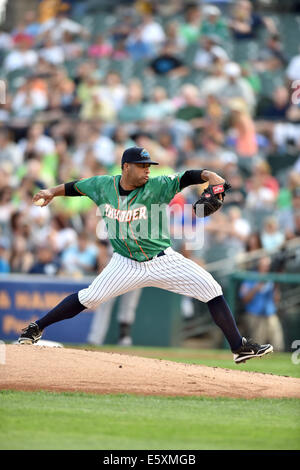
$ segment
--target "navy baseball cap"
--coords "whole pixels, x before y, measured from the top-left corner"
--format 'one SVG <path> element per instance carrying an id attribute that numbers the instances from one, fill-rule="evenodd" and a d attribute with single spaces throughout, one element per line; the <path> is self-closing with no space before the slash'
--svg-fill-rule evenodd
<path id="1" fill-rule="evenodd" d="M 121 165 L 125 163 L 148 163 L 152 165 L 157 165 L 160 164 L 151 160 L 149 152 L 146 149 L 138 147 L 130 147 L 124 151 L 122 156 Z"/>

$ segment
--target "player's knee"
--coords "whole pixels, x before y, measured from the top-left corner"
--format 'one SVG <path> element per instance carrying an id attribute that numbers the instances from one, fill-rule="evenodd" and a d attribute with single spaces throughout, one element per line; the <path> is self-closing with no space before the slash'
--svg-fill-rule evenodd
<path id="1" fill-rule="evenodd" d="M 208 302 L 213 299 L 213 298 L 218 297 L 223 295 L 222 287 L 220 285 L 217 281 L 213 279 L 213 282 L 212 282 L 210 291 L 207 293 L 207 297 L 206 302 Z"/>
<path id="2" fill-rule="evenodd" d="M 101 303 L 102 299 L 91 295 L 89 288 L 88 288 L 81 290 L 78 294 L 78 298 L 81 304 L 85 306 L 86 308 L 91 309 L 95 309 Z"/>

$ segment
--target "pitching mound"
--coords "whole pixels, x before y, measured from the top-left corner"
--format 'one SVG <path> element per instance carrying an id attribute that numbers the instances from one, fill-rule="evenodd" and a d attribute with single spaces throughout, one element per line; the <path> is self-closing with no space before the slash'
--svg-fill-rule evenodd
<path id="1" fill-rule="evenodd" d="M 209 396 L 214 397 L 223 396 L 241 398 L 254 398 L 261 397 L 268 398 L 295 397 L 300 398 L 300 379 L 273 375 L 186 364 L 176 363 L 168 361 L 109 353 L 71 349 L 65 349 L 20 345 L 8 345 L 6 349 L 6 364 L 0 367 L 0 389 L 9 389 L 31 391 L 41 390 L 56 391 L 75 391 L 105 394 L 128 393 L 147 395 L 187 396 Z"/>

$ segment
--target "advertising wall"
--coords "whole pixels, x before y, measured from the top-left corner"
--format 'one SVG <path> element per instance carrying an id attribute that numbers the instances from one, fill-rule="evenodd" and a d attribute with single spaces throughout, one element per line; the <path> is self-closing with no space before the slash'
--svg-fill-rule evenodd
<path id="1" fill-rule="evenodd" d="M 31 321 L 35 321 L 50 310 L 65 297 L 89 285 L 91 279 L 86 279 L 78 281 L 65 279 L 54 279 L 37 276 L 13 277 L 0 278 L 0 339 L 7 341 L 15 341 L 24 327 Z M 167 346 L 179 346 L 180 326 L 180 296 L 160 289 L 144 288 L 136 312 L 136 318 L 132 329 L 133 343 L 140 345 Z M 86 343 L 91 329 L 93 316 L 95 312 L 91 310 L 86 310 L 73 318 L 53 324 L 44 331 L 43 339 L 66 343 Z M 116 300 L 103 344 L 115 344 L 117 340 L 117 329 L 116 310 L 119 304 Z"/>

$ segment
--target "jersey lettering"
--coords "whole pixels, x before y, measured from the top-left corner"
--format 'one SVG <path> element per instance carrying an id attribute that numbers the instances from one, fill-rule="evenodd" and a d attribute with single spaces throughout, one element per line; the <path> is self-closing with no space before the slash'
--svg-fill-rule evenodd
<path id="1" fill-rule="evenodd" d="M 106 216 L 110 219 L 114 219 L 120 222 L 129 222 L 138 220 L 142 219 L 147 220 L 147 208 L 144 206 L 131 210 L 126 211 L 126 210 L 115 209 L 108 204 L 106 204 L 105 207 L 105 216 Z"/>

